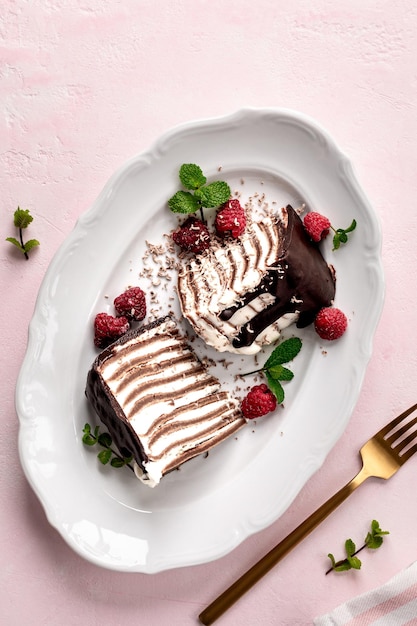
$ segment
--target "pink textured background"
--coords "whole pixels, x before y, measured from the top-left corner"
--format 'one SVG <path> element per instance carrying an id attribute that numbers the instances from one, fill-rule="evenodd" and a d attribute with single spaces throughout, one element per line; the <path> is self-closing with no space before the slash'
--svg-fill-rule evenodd
<path id="1" fill-rule="evenodd" d="M 0 147 L 1 231 L 4 242 L 0 245 L 2 370 L 0 395 L 1 439 L 0 502 L 0 623 L 9 625 L 62 626 L 131 624 L 185 626 L 197 623 L 197 614 L 224 588 L 351 477 L 358 468 L 357 450 L 368 436 L 401 409 L 416 401 L 417 356 L 415 249 L 417 218 L 416 134 L 417 128 L 417 6 L 413 0 L 347 0 L 335 1 L 284 0 L 123 0 L 3 0 L 0 15 Z M 82 212 L 88 209 L 113 171 L 131 156 L 146 149 L 161 133 L 172 126 L 191 119 L 230 113 L 246 105 L 292 107 L 317 119 L 351 158 L 360 182 L 379 215 L 384 233 L 383 260 L 386 278 L 386 303 L 374 342 L 374 351 L 357 405 L 345 434 L 281 519 L 219 561 L 151 576 L 117 573 L 96 568 L 73 553 L 47 521 L 42 508 L 25 479 L 17 455 L 18 422 L 14 406 L 14 385 L 26 348 L 27 328 L 46 267 Z M 417 458 L 388 483 L 369 482 L 218 622 L 226 626 L 306 625 L 341 602 L 382 582 L 417 558 L 415 477 Z M 324 577 L 328 551 L 341 552 L 345 538 L 361 539 L 373 517 L 392 532 L 380 551 L 364 554 L 362 571 Z M 29 233 L 42 242 L 27 263 L 3 238 L 13 234 L 12 215 L 18 204 L 36 216 Z"/>

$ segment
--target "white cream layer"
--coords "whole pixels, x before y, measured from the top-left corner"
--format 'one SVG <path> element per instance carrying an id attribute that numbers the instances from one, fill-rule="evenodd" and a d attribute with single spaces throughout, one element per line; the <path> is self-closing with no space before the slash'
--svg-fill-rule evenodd
<path id="1" fill-rule="evenodd" d="M 158 326 L 145 331 L 128 342 L 113 346 L 113 355 L 101 364 L 100 373 L 139 439 L 146 455 L 150 459 L 144 465 L 144 473 L 138 466 L 136 474 L 145 484 L 152 486 L 157 485 L 164 474 L 184 461 L 208 449 L 242 426 L 245 422 L 239 413 L 237 401 L 221 390 L 218 380 L 209 374 L 191 350 L 184 338 L 175 334 L 176 324 L 171 318 Z"/>

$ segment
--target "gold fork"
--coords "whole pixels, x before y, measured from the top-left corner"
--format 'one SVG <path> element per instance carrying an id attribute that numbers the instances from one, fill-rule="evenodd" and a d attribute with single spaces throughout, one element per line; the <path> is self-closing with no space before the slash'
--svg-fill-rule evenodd
<path id="1" fill-rule="evenodd" d="M 200 623 L 208 626 L 216 620 L 266 574 L 299 543 L 310 533 L 358 487 L 369 477 L 388 479 L 397 472 L 402 465 L 417 451 L 417 430 L 411 430 L 417 423 L 417 416 L 412 419 L 406 420 L 417 408 L 415 404 L 385 426 L 363 445 L 360 451 L 362 462 L 362 468 L 356 476 L 321 506 L 283 540 L 264 556 L 206 608 L 199 616 Z"/>

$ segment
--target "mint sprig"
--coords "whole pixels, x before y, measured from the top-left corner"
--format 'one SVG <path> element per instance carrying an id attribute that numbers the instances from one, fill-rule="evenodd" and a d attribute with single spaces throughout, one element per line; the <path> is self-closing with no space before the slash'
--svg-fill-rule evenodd
<path id="1" fill-rule="evenodd" d="M 328 556 L 332 564 L 331 568 L 326 571 L 326 575 L 333 571 L 337 572 L 350 570 L 351 569 L 360 569 L 362 564 L 361 560 L 356 555 L 366 548 L 373 549 L 377 549 L 382 545 L 384 536 L 390 532 L 381 530 L 378 520 L 373 520 L 371 524 L 371 529 L 367 534 L 365 538 L 364 543 L 358 550 L 352 539 L 346 539 L 345 546 L 346 557 L 342 560 L 336 561 L 333 554 L 329 553 Z"/>
<path id="2" fill-rule="evenodd" d="M 23 230 L 26 229 L 33 220 L 33 218 L 28 210 L 23 210 L 18 207 L 14 213 L 14 223 L 15 227 L 19 229 L 19 240 L 14 237 L 10 237 L 6 238 L 6 241 L 10 242 L 20 250 L 28 261 L 29 258 L 28 252 L 35 247 L 40 245 L 39 241 L 35 239 L 31 239 L 24 243 L 23 238 Z"/>
<path id="3" fill-rule="evenodd" d="M 214 208 L 228 201 L 231 195 L 231 191 L 229 185 L 223 181 L 215 181 L 207 184 L 207 179 L 198 165 L 190 163 L 181 165 L 179 172 L 180 182 L 187 191 L 181 190 L 175 193 L 168 201 L 168 205 L 171 210 L 176 213 L 189 214 L 199 211 L 204 222 L 203 208 Z"/>
<path id="4" fill-rule="evenodd" d="M 106 432 L 100 433 L 100 426 L 95 426 L 93 430 L 90 424 L 86 423 L 84 427 L 82 440 L 84 444 L 91 447 L 97 444 L 103 448 L 96 456 L 103 465 L 110 463 L 111 466 L 115 468 L 128 467 L 133 471 L 135 470 L 131 464 L 132 456 L 128 457 L 124 457 L 117 452 L 113 447 L 113 442 L 110 434 Z"/>
<path id="5" fill-rule="evenodd" d="M 353 232 L 356 229 L 357 223 L 355 219 L 353 219 L 349 227 L 345 229 L 341 228 L 335 229 L 332 225 L 331 228 L 334 233 L 333 240 L 333 251 L 339 249 L 341 244 L 347 243 L 348 239 L 349 233 Z"/>
<path id="6" fill-rule="evenodd" d="M 293 372 L 283 365 L 293 360 L 301 350 L 302 342 L 300 338 L 293 337 L 281 342 L 273 351 L 262 368 L 243 374 L 243 376 L 251 375 L 257 373 L 263 373 L 267 381 L 269 387 L 276 397 L 279 404 L 283 403 L 285 396 L 284 388 L 281 383 L 292 380 L 294 376 Z"/>

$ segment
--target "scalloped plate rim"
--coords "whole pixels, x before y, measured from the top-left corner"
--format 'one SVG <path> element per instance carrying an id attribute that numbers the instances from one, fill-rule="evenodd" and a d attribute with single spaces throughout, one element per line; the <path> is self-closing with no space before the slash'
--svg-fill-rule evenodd
<path id="1" fill-rule="evenodd" d="M 152 161 L 168 149 L 171 142 L 196 129 L 209 128 L 213 130 L 232 123 L 238 125 L 249 118 L 256 119 L 263 116 L 280 118 L 285 121 L 289 120 L 313 130 L 325 140 L 346 168 L 345 175 L 349 184 L 361 201 L 367 212 L 373 228 L 374 239 L 368 251 L 368 260 L 372 264 L 378 298 L 374 304 L 367 322 L 366 341 L 362 344 L 360 354 L 360 369 L 355 381 L 356 392 L 345 407 L 345 414 L 350 417 L 357 400 L 366 370 L 366 366 L 371 356 L 375 331 L 383 308 L 384 292 L 384 282 L 381 259 L 381 231 L 379 221 L 356 179 L 351 161 L 339 148 L 329 133 L 322 128 L 316 121 L 304 114 L 289 109 L 268 107 L 261 108 L 245 107 L 229 115 L 200 119 L 180 124 L 167 131 L 151 145 L 149 150 L 130 158 L 112 175 L 91 207 L 78 218 L 72 231 L 55 254 L 46 272 L 39 291 L 29 329 L 27 350 L 18 378 L 16 389 L 16 407 L 19 419 L 19 453 L 23 468 L 31 486 L 44 507 L 49 522 L 56 528 L 71 547 L 82 556 L 99 565 L 121 571 L 136 571 L 146 573 L 152 573 L 176 567 L 202 563 L 224 556 L 242 542 L 245 538 L 272 523 L 273 519 L 260 526 L 244 524 L 233 529 L 232 538 L 217 546 L 215 552 L 208 548 L 192 555 L 186 555 L 182 563 L 175 558 L 166 560 L 160 559 L 139 568 L 132 568 L 123 564 L 110 564 L 89 555 L 60 528 L 58 513 L 47 503 L 47 498 L 35 479 L 26 463 L 25 446 L 26 448 L 25 431 L 34 417 L 27 414 L 22 401 L 22 389 L 32 366 L 31 359 L 36 351 L 37 344 L 43 338 L 47 321 L 43 308 L 43 300 L 47 300 L 52 279 L 65 261 L 66 254 L 69 248 L 89 235 L 89 230 L 94 220 L 102 218 L 101 212 L 104 200 L 117 183 L 122 181 L 123 177 L 131 166 L 142 163 L 142 168 L 152 167 Z M 344 431 L 349 418 L 347 418 L 334 433 L 329 443 L 330 450 Z M 312 460 L 310 474 L 303 484 L 323 463 L 329 450 L 325 454 Z"/>

